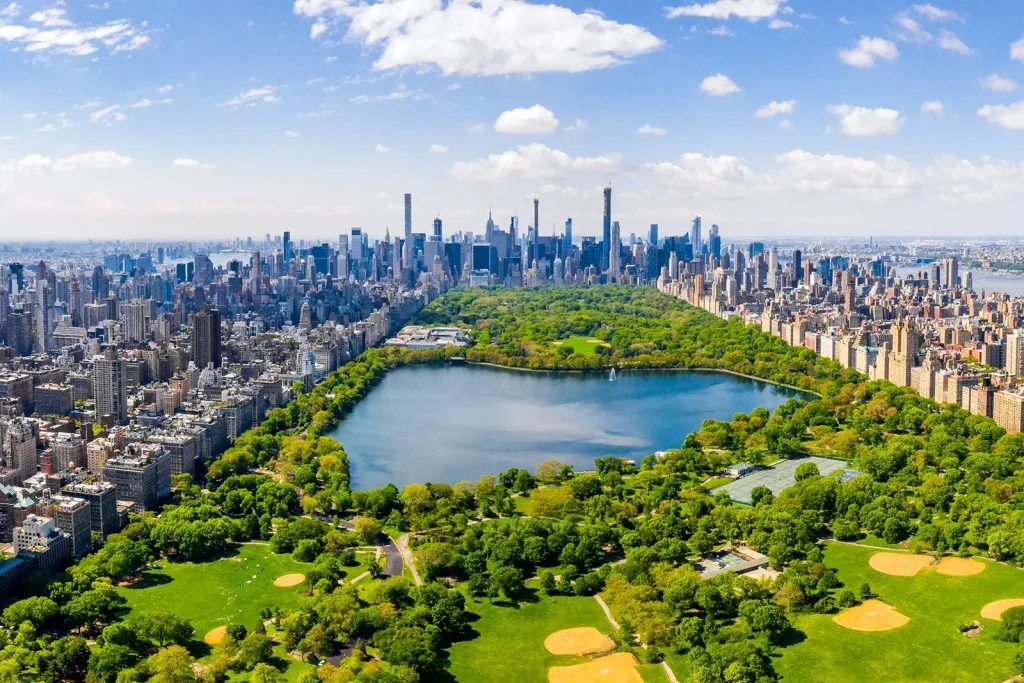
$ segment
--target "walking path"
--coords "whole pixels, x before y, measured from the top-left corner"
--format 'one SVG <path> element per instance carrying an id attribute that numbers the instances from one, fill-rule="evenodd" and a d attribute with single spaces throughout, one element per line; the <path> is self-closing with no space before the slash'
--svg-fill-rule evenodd
<path id="1" fill-rule="evenodd" d="M 604 613 L 610 625 L 617 631 L 620 627 L 619 623 L 613 617 L 609 607 L 600 595 L 596 594 L 593 596 Z M 680 683 L 666 661 L 662 658 L 661 665 L 667 677 L 671 683 Z M 642 642 L 640 644 L 645 650 L 648 646 Z"/>
<path id="2" fill-rule="evenodd" d="M 415 586 L 423 585 L 423 582 L 415 566 L 412 553 L 408 546 L 408 541 L 410 534 L 406 533 L 394 541 L 394 545 L 397 549 L 405 563 L 409 568 L 414 580 Z"/>

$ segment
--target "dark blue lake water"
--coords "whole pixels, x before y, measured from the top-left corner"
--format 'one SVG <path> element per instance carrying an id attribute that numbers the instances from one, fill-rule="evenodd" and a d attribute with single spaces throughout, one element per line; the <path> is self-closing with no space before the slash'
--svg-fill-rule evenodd
<path id="1" fill-rule="evenodd" d="M 395 369 L 330 434 L 341 442 L 350 456 L 354 489 L 376 488 L 391 482 L 400 487 L 412 482 L 457 482 L 499 472 L 512 466 L 533 470 L 542 461 L 553 458 L 574 465 L 577 470 L 593 469 L 593 458 L 612 454 L 639 459 L 656 451 L 679 447 L 686 435 L 708 418 L 728 420 L 737 412 L 749 412 L 760 405 L 772 410 L 800 392 L 724 373 L 673 371 L 651 372 L 620 372 L 612 383 L 606 374 L 540 373 L 475 366 L 414 366 Z"/>

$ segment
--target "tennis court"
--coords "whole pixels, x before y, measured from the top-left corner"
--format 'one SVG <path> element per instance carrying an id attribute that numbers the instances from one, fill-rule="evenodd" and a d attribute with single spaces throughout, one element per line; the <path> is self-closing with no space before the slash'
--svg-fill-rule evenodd
<path id="1" fill-rule="evenodd" d="M 847 467 L 844 461 L 811 456 L 800 458 L 783 460 L 769 467 L 760 468 L 756 471 L 741 477 L 720 488 L 726 490 L 734 501 L 750 504 L 751 500 L 751 492 L 755 487 L 764 486 L 770 489 L 775 496 L 795 483 L 795 471 L 798 466 L 807 462 L 813 462 L 823 476 Z"/>

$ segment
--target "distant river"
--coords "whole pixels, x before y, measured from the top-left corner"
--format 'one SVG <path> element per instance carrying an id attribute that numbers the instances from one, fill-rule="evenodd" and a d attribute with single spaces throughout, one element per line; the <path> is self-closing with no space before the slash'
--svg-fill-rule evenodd
<path id="1" fill-rule="evenodd" d="M 1006 273 L 983 269 L 966 269 L 961 265 L 959 271 L 962 282 L 967 272 L 971 273 L 973 290 L 979 293 L 983 291 L 987 294 L 997 292 L 1010 295 L 1012 297 L 1024 296 L 1024 274 Z M 930 266 L 926 264 L 921 266 L 900 266 L 895 269 L 901 277 L 915 276 L 919 271 L 926 274 L 930 273 Z"/>
<path id="2" fill-rule="evenodd" d="M 673 371 L 619 373 L 614 383 L 604 374 L 526 372 L 478 366 L 410 366 L 394 370 L 330 433 L 347 449 L 352 465 L 354 489 L 376 488 L 391 482 L 400 487 L 412 482 L 457 482 L 499 472 L 513 466 L 534 470 L 540 462 L 552 458 L 574 465 L 577 470 L 593 469 L 593 459 L 608 454 L 639 459 L 656 451 L 679 447 L 684 438 L 707 418 L 730 420 L 736 412 L 749 412 L 760 405 L 772 410 L 800 392 L 724 373 Z"/>

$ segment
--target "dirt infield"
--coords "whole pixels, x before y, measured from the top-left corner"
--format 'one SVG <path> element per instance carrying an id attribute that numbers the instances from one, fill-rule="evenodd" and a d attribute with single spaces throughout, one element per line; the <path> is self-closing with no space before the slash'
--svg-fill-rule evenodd
<path id="1" fill-rule="evenodd" d="M 835 623 L 847 629 L 872 632 L 892 630 L 905 625 L 910 619 L 897 611 L 891 606 L 880 600 L 868 600 L 833 617 Z"/>
<path id="2" fill-rule="evenodd" d="M 281 576 L 274 580 L 274 585 L 278 587 L 292 587 L 301 584 L 305 579 L 305 575 L 296 573 L 294 574 L 287 574 Z"/>
<path id="3" fill-rule="evenodd" d="M 896 576 L 914 576 L 922 569 L 930 565 L 933 560 L 932 556 L 883 552 L 875 553 L 868 562 L 872 568 L 883 573 Z"/>
<path id="4" fill-rule="evenodd" d="M 223 643 L 226 635 L 226 626 L 218 626 L 211 630 L 204 636 L 203 641 L 209 645 L 219 645 Z"/>
<path id="5" fill-rule="evenodd" d="M 1024 599 L 1005 599 L 990 603 L 984 606 L 980 613 L 983 618 L 1000 621 L 1002 613 L 1011 608 L 1020 606 L 1024 606 Z"/>
<path id="6" fill-rule="evenodd" d="M 970 558 L 948 557 L 941 558 L 937 567 L 937 573 L 950 576 L 969 576 L 981 573 L 985 568 L 985 564 L 977 560 Z"/>
<path id="7" fill-rule="evenodd" d="M 637 662 L 631 653 L 620 652 L 597 658 L 587 663 L 574 666 L 553 667 L 549 669 L 548 677 L 549 683 L 644 683 L 643 679 L 637 669 Z"/>
<path id="8" fill-rule="evenodd" d="M 586 655 L 605 652 L 615 649 L 615 645 L 610 638 L 592 627 L 581 627 L 557 631 L 548 636 L 544 642 L 546 649 L 553 654 L 560 655 Z"/>

